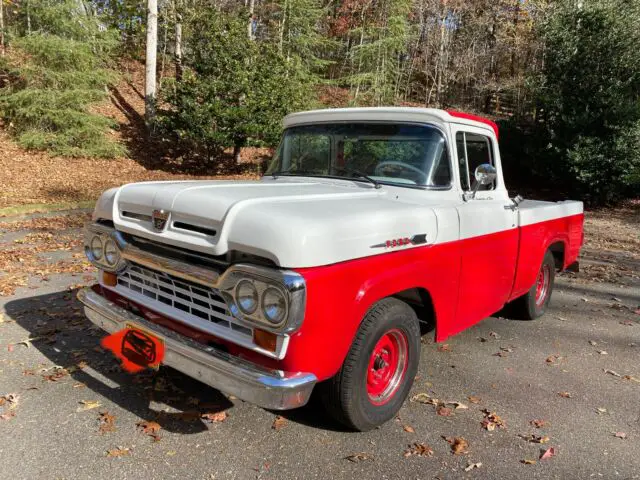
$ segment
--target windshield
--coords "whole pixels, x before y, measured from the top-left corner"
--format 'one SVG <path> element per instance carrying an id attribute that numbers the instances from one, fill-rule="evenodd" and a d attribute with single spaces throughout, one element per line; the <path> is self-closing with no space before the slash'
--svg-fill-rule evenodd
<path id="1" fill-rule="evenodd" d="M 286 130 L 266 174 L 347 177 L 356 180 L 364 174 L 379 183 L 435 187 L 448 187 L 451 182 L 451 171 L 443 135 L 435 127 L 404 124 L 355 123 L 351 124 L 323 124 L 292 127 Z"/>

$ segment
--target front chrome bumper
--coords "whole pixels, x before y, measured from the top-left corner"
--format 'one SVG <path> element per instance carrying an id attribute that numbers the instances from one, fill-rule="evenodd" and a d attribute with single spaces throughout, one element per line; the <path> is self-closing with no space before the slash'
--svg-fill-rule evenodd
<path id="1" fill-rule="evenodd" d="M 108 332 L 115 332 L 125 328 L 125 324 L 135 324 L 163 340 L 165 345 L 165 355 L 162 363 L 228 394 L 234 395 L 241 399 L 269 409 L 282 410 L 297 408 L 307 403 L 317 379 L 314 374 L 297 372 L 286 372 L 266 368 L 195 341 L 190 338 L 151 322 L 120 307 L 87 287 L 78 291 L 78 298 L 85 306 L 84 312 L 91 322 Z"/>

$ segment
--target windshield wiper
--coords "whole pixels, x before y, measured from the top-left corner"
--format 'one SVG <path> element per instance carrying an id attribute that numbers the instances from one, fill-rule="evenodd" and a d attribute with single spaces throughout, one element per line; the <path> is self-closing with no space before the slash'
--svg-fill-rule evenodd
<path id="1" fill-rule="evenodd" d="M 339 172 L 343 172 L 349 175 L 351 175 L 357 178 L 362 178 L 368 181 L 373 184 L 376 189 L 381 188 L 381 184 L 377 181 L 371 177 L 359 171 L 354 169 L 344 168 L 340 167 L 340 168 L 333 167 L 332 170 Z"/>

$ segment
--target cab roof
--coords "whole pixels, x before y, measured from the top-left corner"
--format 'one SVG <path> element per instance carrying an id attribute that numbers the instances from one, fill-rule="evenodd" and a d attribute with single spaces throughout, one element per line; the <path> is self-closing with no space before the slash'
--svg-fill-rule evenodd
<path id="1" fill-rule="evenodd" d="M 427 122 L 442 126 L 447 123 L 455 123 L 469 125 L 493 131 L 498 138 L 498 128 L 495 122 L 483 117 L 458 111 L 429 108 L 403 107 L 365 107 L 363 108 L 349 108 L 325 109 L 306 111 L 290 114 L 284 118 L 283 123 L 285 129 L 292 126 L 315 123 L 369 121 L 405 121 L 420 123 Z"/>

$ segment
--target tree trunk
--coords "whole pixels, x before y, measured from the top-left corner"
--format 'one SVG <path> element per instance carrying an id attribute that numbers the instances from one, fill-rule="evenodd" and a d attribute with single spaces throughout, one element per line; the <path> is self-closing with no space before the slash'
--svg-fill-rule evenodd
<path id="1" fill-rule="evenodd" d="M 249 0 L 249 11 L 248 32 L 248 36 L 249 40 L 253 40 L 254 39 L 253 30 L 253 19 L 255 3 L 255 0 Z"/>
<path id="2" fill-rule="evenodd" d="M 175 61 L 176 81 L 179 82 L 182 80 L 183 71 L 182 60 L 182 18 L 179 12 L 176 16 L 175 33 L 175 50 L 174 55 Z"/>
<path id="3" fill-rule="evenodd" d="M 4 26 L 4 25 L 3 2 L 4 1 L 0 0 L 0 52 L 3 57 L 5 54 L 5 47 Z"/>
<path id="4" fill-rule="evenodd" d="M 241 159 L 242 143 L 241 141 L 237 140 L 234 145 L 233 154 L 233 158 L 236 165 L 238 165 Z"/>
<path id="5" fill-rule="evenodd" d="M 147 9 L 146 63 L 145 100 L 145 118 L 148 129 L 150 128 L 155 117 L 156 87 L 156 65 L 157 43 L 157 19 L 158 13 L 157 0 L 148 0 Z"/>

